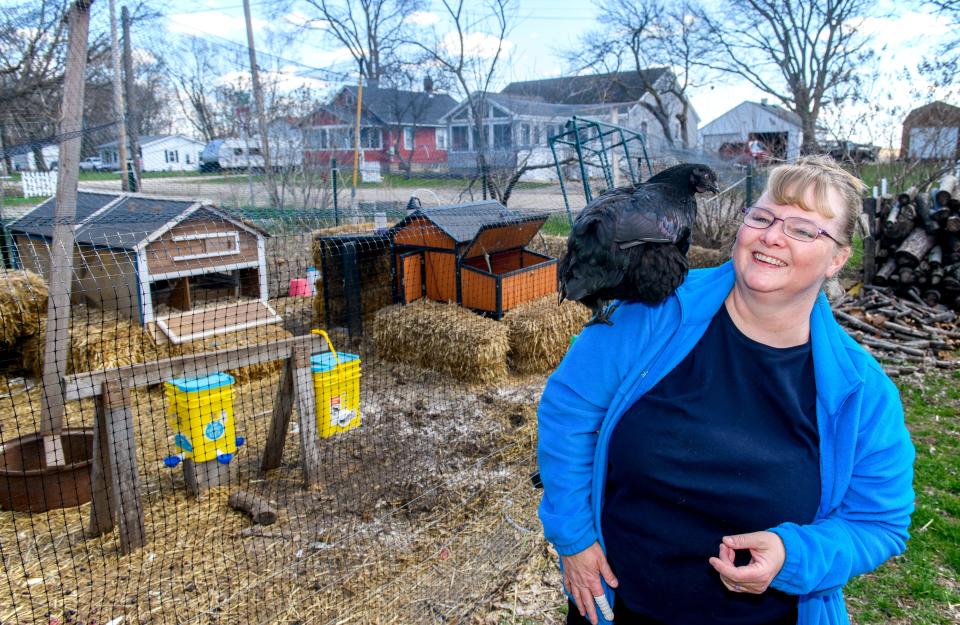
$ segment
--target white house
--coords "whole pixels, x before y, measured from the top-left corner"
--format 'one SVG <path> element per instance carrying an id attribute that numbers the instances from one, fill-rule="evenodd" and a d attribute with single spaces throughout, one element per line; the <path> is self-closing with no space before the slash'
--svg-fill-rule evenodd
<path id="1" fill-rule="evenodd" d="M 180 135 L 158 135 L 139 137 L 141 167 L 142 171 L 197 171 L 199 162 L 199 156 L 204 148 L 205 143 Z M 97 146 L 97 151 L 104 164 L 119 169 L 120 165 L 118 150 L 119 142 L 116 140 Z"/>
<path id="2" fill-rule="evenodd" d="M 716 155 L 725 144 L 740 143 L 755 140 L 762 141 L 775 158 L 791 160 L 799 157 L 802 140 L 802 126 L 799 116 L 779 106 L 769 104 L 765 99 L 760 102 L 745 101 L 703 126 L 700 131 L 700 142 L 705 152 Z"/>
<path id="3" fill-rule="evenodd" d="M 14 171 L 35 171 L 39 169 L 37 165 L 32 143 L 22 145 L 12 146 L 4 151 L 10 156 L 11 164 Z M 59 160 L 59 147 L 56 143 L 42 146 L 41 152 L 46 168 L 49 169 Z"/>

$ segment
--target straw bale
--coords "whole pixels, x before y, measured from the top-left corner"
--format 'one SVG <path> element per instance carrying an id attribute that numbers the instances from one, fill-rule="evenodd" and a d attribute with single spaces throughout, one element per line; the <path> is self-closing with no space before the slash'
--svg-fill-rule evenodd
<path id="1" fill-rule="evenodd" d="M 691 245 L 687 255 L 689 268 L 706 268 L 718 266 L 728 260 L 730 256 L 728 250 L 707 248 Z"/>
<path id="2" fill-rule="evenodd" d="M 566 301 L 558 305 L 554 296 L 547 296 L 520 306 L 507 313 L 503 319 L 503 324 L 508 328 L 510 349 L 508 357 L 511 368 L 520 373 L 538 373 L 550 371 L 557 366 L 568 349 L 570 338 L 579 332 L 591 316 L 589 310 L 583 305 L 576 302 Z"/>
<path id="3" fill-rule="evenodd" d="M 443 304 L 430 301 L 421 301 L 407 306 L 395 305 L 381 309 L 373 318 L 372 335 L 378 354 L 386 360 L 409 363 L 448 374 L 463 381 L 482 384 L 494 382 L 506 377 L 509 342 L 506 326 L 496 321 L 479 316 L 455 304 Z"/>
<path id="4" fill-rule="evenodd" d="M 0 347 L 5 348 L 11 347 L 20 339 L 37 334 L 40 330 L 40 320 L 46 316 L 48 301 L 48 290 L 46 282 L 41 276 L 27 270 L 1 270 L 0 275 Z"/>
<path id="5" fill-rule="evenodd" d="M 564 256 L 567 250 L 567 237 L 538 233 L 530 242 L 526 248 L 532 251 L 540 253 L 551 257 L 560 259 Z"/>
<path id="6" fill-rule="evenodd" d="M 66 375 L 94 370 L 118 367 L 170 357 L 173 351 L 169 345 L 157 343 L 152 335 L 136 322 L 110 313 L 104 313 L 94 308 L 87 308 L 87 314 L 74 318 L 71 323 Z M 25 369 L 37 377 L 42 376 L 47 323 L 46 318 L 40 320 L 40 331 L 22 343 L 22 362 Z"/>
<path id="7" fill-rule="evenodd" d="M 291 338 L 293 335 L 278 324 L 271 324 L 230 333 L 220 334 L 170 347 L 176 355 L 185 355 L 206 352 Z M 237 384 L 243 384 L 263 378 L 279 371 L 282 365 L 282 360 L 275 360 L 264 363 L 260 363 L 239 369 L 228 369 L 226 372 L 235 377 Z"/>

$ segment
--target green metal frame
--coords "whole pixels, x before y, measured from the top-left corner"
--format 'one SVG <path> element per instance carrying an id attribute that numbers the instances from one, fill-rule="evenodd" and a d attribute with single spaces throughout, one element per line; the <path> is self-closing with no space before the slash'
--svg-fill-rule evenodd
<path id="1" fill-rule="evenodd" d="M 585 203 L 589 203 L 594 199 L 587 171 L 587 159 L 593 158 L 597 159 L 605 181 L 607 190 L 613 187 L 613 173 L 608 152 L 622 147 L 626 159 L 632 184 L 639 184 L 643 164 L 646 164 L 648 178 L 653 175 L 652 167 L 643 134 L 620 126 L 597 120 L 574 116 L 566 124 L 566 130 L 562 133 L 549 138 L 548 142 L 554 161 L 569 222 L 572 227 L 573 221 L 567 190 L 556 149 L 557 145 L 572 147 L 576 154 L 583 184 Z M 631 143 L 634 151 L 638 150 L 641 155 L 637 157 L 637 168 L 634 164 L 634 157 L 631 153 Z"/>

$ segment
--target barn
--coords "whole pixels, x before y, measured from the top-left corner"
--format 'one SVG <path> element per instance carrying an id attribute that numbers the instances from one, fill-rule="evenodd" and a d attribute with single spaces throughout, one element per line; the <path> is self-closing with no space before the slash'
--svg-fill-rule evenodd
<path id="1" fill-rule="evenodd" d="M 760 102 L 745 101 L 703 126 L 700 131 L 700 143 L 707 154 L 719 154 L 725 145 L 739 144 L 754 140 L 760 140 L 775 159 L 791 160 L 799 157 L 802 140 L 802 126 L 799 116 L 779 106 L 769 104 L 765 99 Z"/>
<path id="2" fill-rule="evenodd" d="M 960 108 L 941 101 L 937 101 L 912 110 L 904 119 L 901 142 L 900 158 L 927 160 L 960 159 Z"/>
<path id="3" fill-rule="evenodd" d="M 268 304 L 265 242 L 266 232 L 205 202 L 137 194 L 79 191 L 77 198 L 72 294 L 75 302 L 85 300 L 86 304 L 138 320 L 142 325 L 158 329 L 172 342 L 177 343 L 273 323 L 282 323 L 282 319 Z M 49 277 L 56 198 L 51 198 L 9 225 L 17 265 Z"/>

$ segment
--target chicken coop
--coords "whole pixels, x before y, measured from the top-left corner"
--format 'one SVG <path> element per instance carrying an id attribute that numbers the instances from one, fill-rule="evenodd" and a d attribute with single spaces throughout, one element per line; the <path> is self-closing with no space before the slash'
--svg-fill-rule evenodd
<path id="1" fill-rule="evenodd" d="M 507 208 L 498 202 L 492 200 L 457 205 L 416 209 L 390 230 L 396 281 L 396 301 L 407 303 L 423 298 L 441 302 L 452 302 L 499 319 L 504 313 L 521 304 L 557 292 L 557 259 L 527 250 L 526 246 L 538 232 L 547 219 L 547 215 L 532 215 Z"/>
<path id="2" fill-rule="evenodd" d="M 174 344 L 283 321 L 267 302 L 268 295 L 265 250 L 265 231 L 204 202 L 138 194 L 80 192 L 77 199 L 72 295 L 75 301 L 137 320 L 146 327 L 157 330 Z M 18 266 L 40 273 L 49 279 L 56 198 L 51 198 L 9 225 Z"/>

